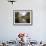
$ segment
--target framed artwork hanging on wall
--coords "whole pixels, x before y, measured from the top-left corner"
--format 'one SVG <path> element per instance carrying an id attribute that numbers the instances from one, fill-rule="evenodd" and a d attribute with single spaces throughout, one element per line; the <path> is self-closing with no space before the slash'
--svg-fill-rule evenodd
<path id="1" fill-rule="evenodd" d="M 13 24 L 16 25 L 16 24 L 19 25 L 17 24 L 22 25 L 30 25 L 28 24 L 32 25 L 32 10 L 13 10 Z"/>

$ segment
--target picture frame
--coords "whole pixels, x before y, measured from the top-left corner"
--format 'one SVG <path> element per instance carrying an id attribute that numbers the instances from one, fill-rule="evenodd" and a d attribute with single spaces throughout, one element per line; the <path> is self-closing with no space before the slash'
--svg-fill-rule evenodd
<path id="1" fill-rule="evenodd" d="M 32 25 L 33 19 L 32 20 L 33 17 L 32 10 L 13 10 L 13 24 L 16 25 Z"/>

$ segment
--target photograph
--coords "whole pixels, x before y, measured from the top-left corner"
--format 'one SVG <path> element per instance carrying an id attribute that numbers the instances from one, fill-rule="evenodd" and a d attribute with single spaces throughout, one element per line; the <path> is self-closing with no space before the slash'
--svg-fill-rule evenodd
<path id="1" fill-rule="evenodd" d="M 0 0 L 0 46 L 46 46 L 46 0 Z"/>
<path id="2" fill-rule="evenodd" d="M 32 10 L 14 10 L 13 13 L 13 23 L 16 24 L 32 24 Z"/>

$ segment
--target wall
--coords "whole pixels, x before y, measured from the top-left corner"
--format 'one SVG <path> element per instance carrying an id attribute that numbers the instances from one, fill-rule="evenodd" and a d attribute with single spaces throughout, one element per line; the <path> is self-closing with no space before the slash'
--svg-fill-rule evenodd
<path id="1" fill-rule="evenodd" d="M 13 6 L 10 2 L 9 2 L 6 0 L 0 0 L 0 40 L 12 40 L 10 39 L 14 40 L 15 40 L 15 39 L 17 36 L 18 32 L 25 32 L 30 34 L 32 39 L 35 40 L 40 41 L 41 40 L 45 41 L 43 40 L 46 40 L 46 0 L 17 0 L 16 3 L 15 2 Z M 28 10 L 32 9 L 33 13 L 33 22 L 32 26 L 14 26 L 13 23 L 13 9 L 16 10 L 14 9 L 18 10 L 16 9 L 21 10 L 27 9 Z"/>

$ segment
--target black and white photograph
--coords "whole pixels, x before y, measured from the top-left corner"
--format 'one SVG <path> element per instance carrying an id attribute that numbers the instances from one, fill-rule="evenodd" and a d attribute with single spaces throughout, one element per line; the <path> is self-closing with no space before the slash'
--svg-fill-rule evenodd
<path id="1" fill-rule="evenodd" d="M 14 10 L 13 13 L 13 20 L 14 24 L 31 24 L 32 22 L 32 10 Z"/>

